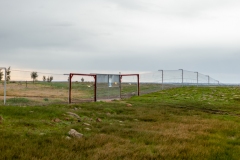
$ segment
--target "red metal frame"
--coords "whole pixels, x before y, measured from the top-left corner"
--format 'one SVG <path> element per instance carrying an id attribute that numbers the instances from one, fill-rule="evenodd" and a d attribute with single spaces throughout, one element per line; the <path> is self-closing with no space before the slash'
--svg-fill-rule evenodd
<path id="1" fill-rule="evenodd" d="M 71 97 L 72 83 L 72 78 L 74 75 L 85 76 L 93 76 L 94 78 L 94 100 L 96 103 L 97 98 L 96 97 L 96 90 L 97 92 L 96 86 L 97 88 L 96 84 L 97 78 L 96 74 L 84 74 L 74 73 L 70 73 L 69 76 L 69 105 L 71 102 Z"/>
<path id="2" fill-rule="evenodd" d="M 69 105 L 71 102 L 71 98 L 72 82 L 72 78 L 74 75 L 85 76 L 93 76 L 94 78 L 94 100 L 96 103 L 97 99 L 97 83 L 96 85 L 97 79 L 97 74 L 88 74 L 74 73 L 70 73 L 69 76 Z M 120 98 L 121 96 L 121 87 L 122 77 L 125 76 L 137 76 L 138 92 L 138 97 L 140 94 L 140 85 L 139 74 L 121 74 L 119 75 L 120 77 Z"/>

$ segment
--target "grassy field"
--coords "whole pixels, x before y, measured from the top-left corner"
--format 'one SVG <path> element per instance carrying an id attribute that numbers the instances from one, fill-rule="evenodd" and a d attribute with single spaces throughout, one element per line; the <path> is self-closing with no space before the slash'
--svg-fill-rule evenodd
<path id="1" fill-rule="evenodd" d="M 7 95 L 8 99 L 7 100 L 8 104 L 19 105 L 26 105 L 41 104 L 43 105 L 55 103 L 67 103 L 68 101 L 68 83 L 66 82 L 54 82 L 50 83 L 46 82 L 35 82 L 37 83 L 28 82 L 27 85 L 24 83 L 11 83 L 7 84 Z M 75 100 L 93 100 L 93 84 L 89 82 L 79 83 L 81 82 L 75 82 L 73 83 L 72 84 L 72 99 Z M 0 100 L 4 99 L 3 98 L 3 85 L 0 85 Z M 19 103 L 23 100 L 24 102 L 28 101 L 28 103 Z"/>
<path id="2" fill-rule="evenodd" d="M 70 105 L 56 103 L 49 105 L 42 105 L 34 104 L 35 101 L 27 98 L 17 98 L 8 106 L 0 106 L 0 159 L 69 159 L 73 160 L 84 159 L 158 159 L 214 159 L 218 160 L 233 159 L 239 159 L 240 155 L 240 89 L 232 87 L 180 87 L 161 91 L 120 101 L 83 103 Z M 69 129 L 74 129 L 83 134 L 82 138 L 74 138 L 68 135 Z M 70 116 L 68 112 L 76 113 L 80 118 Z M 26 103 L 31 105 L 23 105 Z M 17 105 L 20 102 L 21 106 Z"/>
<path id="3" fill-rule="evenodd" d="M 45 105 L 56 103 L 68 103 L 68 89 L 69 85 L 68 82 L 50 82 L 52 83 L 44 82 L 34 82 L 36 83 L 30 82 L 12 82 L 7 84 L 7 98 L 8 104 L 17 105 L 30 105 L 34 104 Z M 93 82 L 72 82 L 72 102 L 90 101 L 94 101 L 94 86 Z M 119 84 L 112 84 L 112 87 L 109 87 L 108 83 L 97 83 L 97 100 L 110 99 L 120 99 L 120 91 Z M 137 83 L 122 83 L 121 88 L 121 98 L 128 98 L 137 95 Z M 140 83 L 140 94 L 144 94 L 153 92 L 161 90 L 162 88 L 160 84 Z M 4 86 L 0 84 L 0 100 L 3 100 L 3 94 Z M 174 86 L 165 85 L 165 88 Z"/>

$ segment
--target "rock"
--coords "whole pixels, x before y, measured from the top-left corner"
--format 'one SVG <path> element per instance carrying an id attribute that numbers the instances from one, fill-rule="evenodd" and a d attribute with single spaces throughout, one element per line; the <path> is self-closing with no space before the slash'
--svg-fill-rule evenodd
<path id="1" fill-rule="evenodd" d="M 132 107 L 132 104 L 127 104 L 127 107 Z"/>
<path id="2" fill-rule="evenodd" d="M 102 122 L 102 121 L 99 117 L 98 119 L 97 117 L 96 122 Z"/>
<path id="3" fill-rule="evenodd" d="M 75 117 L 80 119 L 80 116 L 75 113 L 69 112 L 67 112 L 70 116 Z"/>
<path id="4" fill-rule="evenodd" d="M 91 125 L 87 123 L 83 123 L 83 125 L 89 126 Z"/>
<path id="5" fill-rule="evenodd" d="M 35 111 L 30 111 L 28 112 L 33 113 Z"/>
<path id="6" fill-rule="evenodd" d="M 46 134 L 45 133 L 41 133 L 38 135 L 42 136 Z"/>
<path id="7" fill-rule="evenodd" d="M 75 130 L 76 129 L 72 129 L 67 133 L 71 136 L 76 138 L 80 138 L 84 135 L 80 133 Z"/>
<path id="8" fill-rule="evenodd" d="M 67 135 L 65 139 L 70 140 L 72 138 L 68 136 Z"/>
<path id="9" fill-rule="evenodd" d="M 88 128 L 85 128 L 85 130 L 90 131 L 92 129 Z"/>
<path id="10" fill-rule="evenodd" d="M 51 121 L 56 122 L 57 122 L 57 123 L 62 121 L 58 118 L 56 118 Z"/>

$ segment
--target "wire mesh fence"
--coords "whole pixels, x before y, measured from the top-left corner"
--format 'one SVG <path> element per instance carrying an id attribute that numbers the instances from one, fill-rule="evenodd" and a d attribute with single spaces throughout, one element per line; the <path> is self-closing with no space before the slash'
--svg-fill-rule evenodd
<path id="1" fill-rule="evenodd" d="M 183 70 L 160 70 L 158 71 L 139 74 L 139 89 L 138 86 L 138 77 L 135 75 L 129 76 L 125 76 L 109 74 L 97 74 L 97 80 L 90 76 L 74 76 L 72 79 L 72 102 L 89 101 L 94 101 L 94 95 L 98 100 L 111 99 L 116 99 L 125 98 L 138 95 L 138 91 L 140 95 L 158 91 L 161 90 L 176 87 L 197 85 L 195 86 L 215 86 L 220 85 L 218 81 L 210 77 L 210 76 L 195 72 Z M 52 73 L 36 72 L 37 76 L 31 71 L 11 70 L 10 80 L 7 84 L 7 102 L 33 103 L 35 102 L 44 104 L 53 103 L 68 103 L 69 89 L 69 74 L 64 74 Z M 4 85 L 3 81 L 4 73 L 0 71 L 1 73 L 1 79 L 2 85 L 0 85 L 0 100 L 3 101 Z M 95 95 L 94 88 L 96 84 L 96 95 Z"/>
<path id="2" fill-rule="evenodd" d="M 97 92 L 96 90 L 97 95 L 96 95 L 98 100 L 105 99 L 120 99 L 120 75 L 116 75 L 102 74 L 97 74 L 97 82 L 96 80 L 97 86 Z"/>

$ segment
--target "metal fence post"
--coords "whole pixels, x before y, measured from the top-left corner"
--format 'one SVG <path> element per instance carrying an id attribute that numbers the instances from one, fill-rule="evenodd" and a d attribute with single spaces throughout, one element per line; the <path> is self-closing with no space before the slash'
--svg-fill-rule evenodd
<path id="1" fill-rule="evenodd" d="M 193 72 L 196 73 L 197 73 L 197 87 L 198 85 L 198 72 Z"/>
<path id="2" fill-rule="evenodd" d="M 157 70 L 160 71 L 162 72 L 162 91 L 163 89 L 163 70 Z"/>
<path id="3" fill-rule="evenodd" d="M 183 85 L 183 69 L 178 69 L 182 71 L 182 87 Z"/>
<path id="4" fill-rule="evenodd" d="M 5 76 L 4 89 L 4 106 L 6 103 L 6 85 L 7 77 L 6 72 L 7 74 L 6 68 L 4 68 L 5 70 Z"/>

